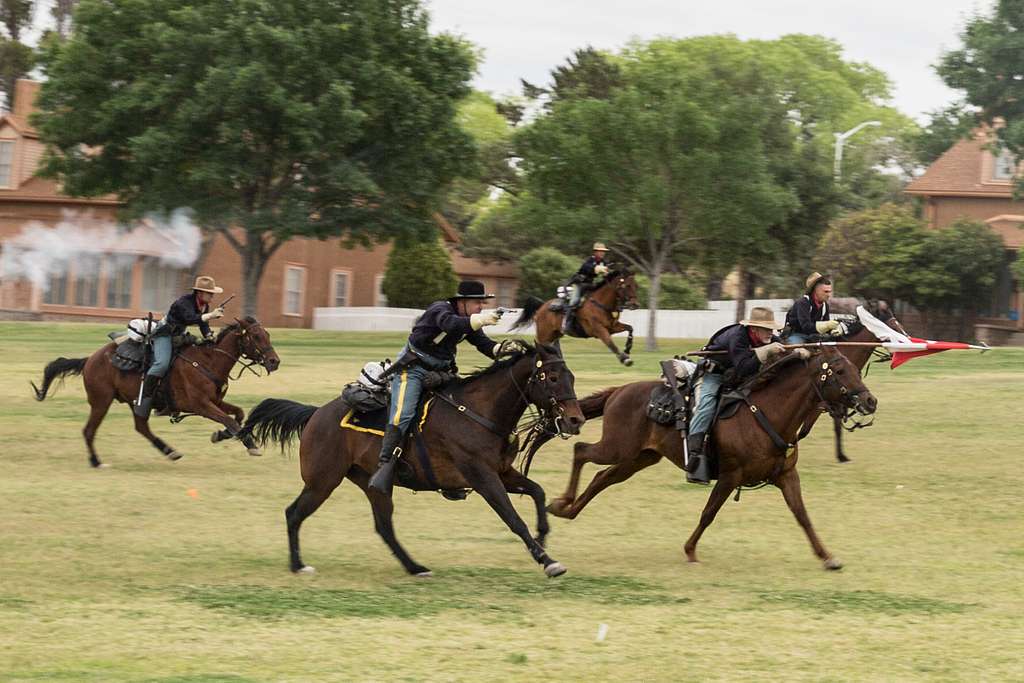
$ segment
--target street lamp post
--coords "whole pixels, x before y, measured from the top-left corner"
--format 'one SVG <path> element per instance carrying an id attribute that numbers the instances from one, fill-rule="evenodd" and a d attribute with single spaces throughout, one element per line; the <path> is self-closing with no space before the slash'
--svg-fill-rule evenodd
<path id="1" fill-rule="evenodd" d="M 841 176 L 841 168 L 843 148 L 845 141 L 866 127 L 877 127 L 883 125 L 878 121 L 866 121 L 843 133 L 835 133 L 834 162 L 834 179 L 837 184 L 840 180 Z"/>

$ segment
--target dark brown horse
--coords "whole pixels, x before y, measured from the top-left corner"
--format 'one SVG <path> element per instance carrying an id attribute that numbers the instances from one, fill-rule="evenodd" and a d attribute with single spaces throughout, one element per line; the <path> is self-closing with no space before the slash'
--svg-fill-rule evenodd
<path id="1" fill-rule="evenodd" d="M 718 455 L 719 473 L 698 525 L 684 546 L 688 561 L 697 562 L 696 544 L 730 494 L 739 487 L 769 482 L 781 490 L 787 504 L 807 535 L 814 551 L 828 569 L 839 569 L 842 565 L 826 550 L 813 529 L 802 500 L 799 477 L 796 469 L 798 454 L 795 445 L 789 453 L 777 446 L 753 413 L 760 411 L 784 442 L 794 444 L 803 423 L 816 417 L 823 402 L 837 413 L 853 408 L 866 415 L 874 412 L 877 402 L 862 382 L 857 368 L 833 347 L 815 351 L 806 362 L 790 354 L 763 371 L 749 384 L 751 403 L 758 411 L 741 404 L 735 414 L 714 424 L 713 437 Z M 675 429 L 657 424 L 646 417 L 646 407 L 656 382 L 639 382 L 608 389 L 579 401 L 586 419 L 604 415 L 601 441 L 594 444 L 579 442 L 575 444 L 572 471 L 566 492 L 549 506 L 550 513 L 573 519 L 600 491 L 665 458 L 681 469 L 684 465 L 683 439 Z M 583 493 L 577 496 L 581 470 L 587 462 L 611 466 L 597 473 Z"/>
<path id="2" fill-rule="evenodd" d="M 223 400 L 228 388 L 229 374 L 240 358 L 245 358 L 271 372 L 279 368 L 280 360 L 271 344 L 269 334 L 255 318 L 247 317 L 221 329 L 214 343 L 184 347 L 175 359 L 161 387 L 161 392 L 166 389 L 175 413 L 195 414 L 220 423 L 226 428 L 213 434 L 214 442 L 237 435 L 244 419 L 244 410 Z M 114 400 L 130 405 L 138 394 L 142 376 L 140 372 L 122 372 L 112 364 L 111 357 L 118 345 L 112 341 L 86 358 L 59 358 L 46 365 L 41 387 L 32 384 L 37 401 L 45 399 L 54 381 L 73 375 L 82 375 L 91 411 L 83 432 L 89 453 L 89 462 L 94 467 L 104 467 L 94 448 L 95 434 Z M 155 448 L 172 460 L 178 460 L 182 455 L 151 432 L 147 419 L 133 414 L 136 431 L 148 439 Z M 253 456 L 260 452 L 249 438 L 242 441 Z"/>
<path id="3" fill-rule="evenodd" d="M 891 328 L 907 336 L 908 334 L 885 301 L 874 301 L 867 305 L 868 311 Z M 863 372 L 878 349 L 866 346 L 843 347 L 843 353 L 851 363 Z M 841 341 L 858 342 L 875 342 L 880 340 L 859 322 L 854 322 L 848 335 L 843 336 Z M 842 463 L 850 460 L 843 450 L 843 420 L 839 417 L 832 417 L 835 437 L 835 454 L 837 461 Z M 834 299 L 833 311 L 844 311 L 844 307 L 849 307 L 848 314 L 852 314 L 860 301 L 856 299 Z M 808 432 L 814 423 L 815 418 L 804 427 Z M 884 355 L 880 360 L 886 359 Z"/>
<path id="4" fill-rule="evenodd" d="M 634 275 L 622 270 L 609 272 L 601 285 L 588 294 L 575 313 L 576 321 L 588 337 L 596 338 L 603 342 L 625 366 L 630 366 L 633 362 L 630 357 L 633 341 L 633 327 L 618 320 L 623 309 L 637 309 L 637 288 Z M 551 305 L 561 300 L 553 299 L 544 302 L 533 297 L 527 304 L 511 329 L 516 329 L 534 321 L 536 325 L 536 338 L 540 344 L 552 344 L 562 336 L 563 322 L 566 311 L 552 310 Z M 624 352 L 618 349 L 611 336 L 624 331 L 628 333 Z"/>
<path id="5" fill-rule="evenodd" d="M 563 574 L 566 568 L 549 557 L 542 546 L 549 529 L 545 512 L 545 494 L 541 487 L 511 466 L 518 450 L 512 433 L 530 403 L 570 433 L 577 434 L 583 421 L 574 392 L 574 377 L 555 347 L 524 348 L 518 352 L 474 374 L 441 387 L 433 398 L 422 430 L 423 452 L 407 437 L 398 476 L 398 485 L 417 490 L 454 490 L 470 488 L 478 492 L 525 545 L 549 577 Z M 376 530 L 409 574 L 429 576 L 429 570 L 412 559 L 398 541 L 392 524 L 393 498 L 368 488 L 368 481 L 377 466 L 382 437 L 364 430 L 342 429 L 339 425 L 351 409 L 340 397 L 319 408 L 281 399 L 266 399 L 253 409 L 245 426 L 262 444 L 272 439 L 283 445 L 300 433 L 300 469 L 305 488 L 285 511 L 290 549 L 290 565 L 292 572 L 313 572 L 299 557 L 299 530 L 303 520 L 312 515 L 346 477 L 366 494 L 372 509 Z M 528 494 L 535 501 L 538 518 L 536 540 L 510 502 L 508 492 Z"/>

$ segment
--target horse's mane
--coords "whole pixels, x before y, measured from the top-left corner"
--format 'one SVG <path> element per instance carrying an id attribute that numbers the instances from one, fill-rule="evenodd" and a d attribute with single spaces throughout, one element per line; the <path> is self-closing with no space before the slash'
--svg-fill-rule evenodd
<path id="1" fill-rule="evenodd" d="M 797 362 L 802 360 L 798 355 L 790 353 L 782 356 L 763 368 L 755 375 L 750 379 L 740 385 L 739 389 L 742 390 L 752 392 L 763 388 L 772 382 Z"/>
<path id="2" fill-rule="evenodd" d="M 227 325 L 221 328 L 215 340 L 215 343 L 220 343 L 223 338 L 228 334 L 241 328 L 240 322 L 234 322 Z M 252 316 L 246 316 L 241 322 L 245 322 L 249 325 L 258 324 L 258 320 Z"/>
<path id="3" fill-rule="evenodd" d="M 491 375 L 506 369 L 512 366 L 524 357 L 536 353 L 537 348 L 525 342 L 520 342 L 525 350 L 515 352 L 507 356 L 496 361 L 489 366 L 477 370 L 465 376 L 461 377 L 453 382 L 453 386 L 462 386 L 471 382 L 477 379 Z"/>

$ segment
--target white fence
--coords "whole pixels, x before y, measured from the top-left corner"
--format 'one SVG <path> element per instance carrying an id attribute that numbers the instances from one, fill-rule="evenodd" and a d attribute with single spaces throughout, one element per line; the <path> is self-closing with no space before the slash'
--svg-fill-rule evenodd
<path id="1" fill-rule="evenodd" d="M 358 332 L 404 332 L 410 330 L 415 320 L 422 311 L 417 309 L 374 307 L 323 307 L 313 309 L 313 329 Z M 733 322 L 735 318 L 736 301 L 709 301 L 707 310 L 658 310 L 656 322 L 656 335 L 662 338 L 707 338 L 719 329 Z M 747 315 L 754 306 L 768 307 L 774 311 L 780 324 L 793 301 L 788 299 L 747 300 Z M 631 311 L 623 311 L 622 322 L 633 325 L 637 337 L 646 336 L 649 311 L 645 309 Z M 508 333 L 517 315 L 507 314 L 495 328 L 488 328 L 488 333 L 499 334 Z M 532 325 L 516 332 L 525 335 L 532 335 L 534 331 Z"/>

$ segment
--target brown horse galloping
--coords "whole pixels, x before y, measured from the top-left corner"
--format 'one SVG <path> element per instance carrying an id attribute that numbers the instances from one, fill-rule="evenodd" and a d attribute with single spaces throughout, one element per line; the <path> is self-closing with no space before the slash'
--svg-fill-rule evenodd
<path id="1" fill-rule="evenodd" d="M 573 519 L 602 489 L 625 480 L 664 457 L 681 469 L 684 465 L 683 439 L 675 429 L 652 422 L 645 414 L 650 395 L 659 382 L 639 382 L 608 389 L 579 401 L 586 419 L 604 415 L 601 441 L 595 444 L 575 443 L 572 472 L 566 492 L 547 508 L 554 515 Z M 741 405 L 735 415 L 715 422 L 712 435 L 718 452 L 719 475 L 696 528 L 684 546 L 688 561 L 697 562 L 696 544 L 730 494 L 739 487 L 769 482 L 781 490 L 786 502 L 809 539 L 813 549 L 827 569 L 839 569 L 842 565 L 826 550 L 813 529 L 802 500 L 799 477 L 796 468 L 798 457 L 795 445 L 788 457 L 758 422 L 754 409 Z M 853 408 L 864 415 L 873 413 L 878 403 L 862 382 L 857 368 L 835 349 L 829 348 L 814 352 L 808 361 L 802 362 L 794 355 L 785 356 L 760 374 L 747 386 L 751 391 L 749 398 L 785 443 L 793 444 L 805 421 L 815 418 L 823 401 L 836 414 Z M 597 473 L 583 493 L 577 496 L 581 470 L 586 462 L 611 466 Z"/>
<path id="2" fill-rule="evenodd" d="M 588 294 L 575 313 L 576 321 L 588 337 L 596 338 L 603 342 L 625 366 L 630 366 L 633 362 L 629 355 L 633 345 L 633 327 L 618 320 L 622 310 L 637 308 L 637 287 L 634 275 L 623 270 L 609 272 L 602 284 Z M 558 299 L 553 299 L 543 302 L 534 298 L 527 303 L 512 329 L 519 328 L 535 320 L 537 341 L 542 344 L 552 344 L 562 336 L 563 319 L 569 312 L 552 310 L 551 306 Z M 628 335 L 624 351 L 620 351 L 610 336 L 625 331 Z"/>
<path id="3" fill-rule="evenodd" d="M 514 469 L 512 463 L 517 453 L 516 439 L 510 437 L 530 403 L 569 433 L 578 434 L 583 421 L 574 392 L 574 377 L 556 348 L 540 346 L 516 353 L 476 373 L 437 389 L 422 430 L 423 452 L 407 437 L 400 466 L 397 484 L 416 490 L 450 490 L 470 488 L 478 492 L 513 532 L 520 537 L 548 576 L 558 576 L 567 570 L 545 552 L 543 545 L 548 529 L 543 488 Z M 272 439 L 283 445 L 300 433 L 300 466 L 304 489 L 285 512 L 289 542 L 291 571 L 309 573 L 314 569 L 304 564 L 299 554 L 299 530 L 303 520 L 312 515 L 346 477 L 359 487 L 369 499 L 377 532 L 410 575 L 429 575 L 429 570 L 412 559 L 398 541 L 392 524 L 393 504 L 391 493 L 385 495 L 368 487 L 369 477 L 377 468 L 381 437 L 372 433 L 340 428 L 339 424 L 351 409 L 340 397 L 319 408 L 282 399 L 266 399 L 252 410 L 245 427 L 263 444 Z M 538 516 L 536 540 L 509 500 L 508 492 L 528 494 L 534 500 Z"/>
<path id="4" fill-rule="evenodd" d="M 244 419 L 244 410 L 225 401 L 230 371 L 241 358 L 246 358 L 272 372 L 280 366 L 280 359 L 270 343 L 269 334 L 255 318 L 248 317 L 222 328 L 214 343 L 186 347 L 178 354 L 163 382 L 175 411 L 179 413 L 193 413 L 220 423 L 226 428 L 213 434 L 214 442 L 237 435 Z M 91 411 L 83 432 L 89 453 L 89 462 L 94 467 L 104 467 L 94 448 L 94 439 L 99 426 L 114 400 L 130 405 L 138 394 L 142 376 L 140 372 L 125 372 L 115 368 L 110 359 L 118 345 L 111 341 L 88 357 L 75 359 L 59 358 L 46 365 L 41 388 L 32 384 L 37 401 L 44 401 L 53 382 L 72 375 L 82 375 Z M 136 431 L 148 439 L 155 448 L 172 460 L 180 459 L 181 454 L 152 433 L 147 419 L 133 414 Z M 260 454 L 251 439 L 245 438 L 243 442 L 253 456 Z"/>

